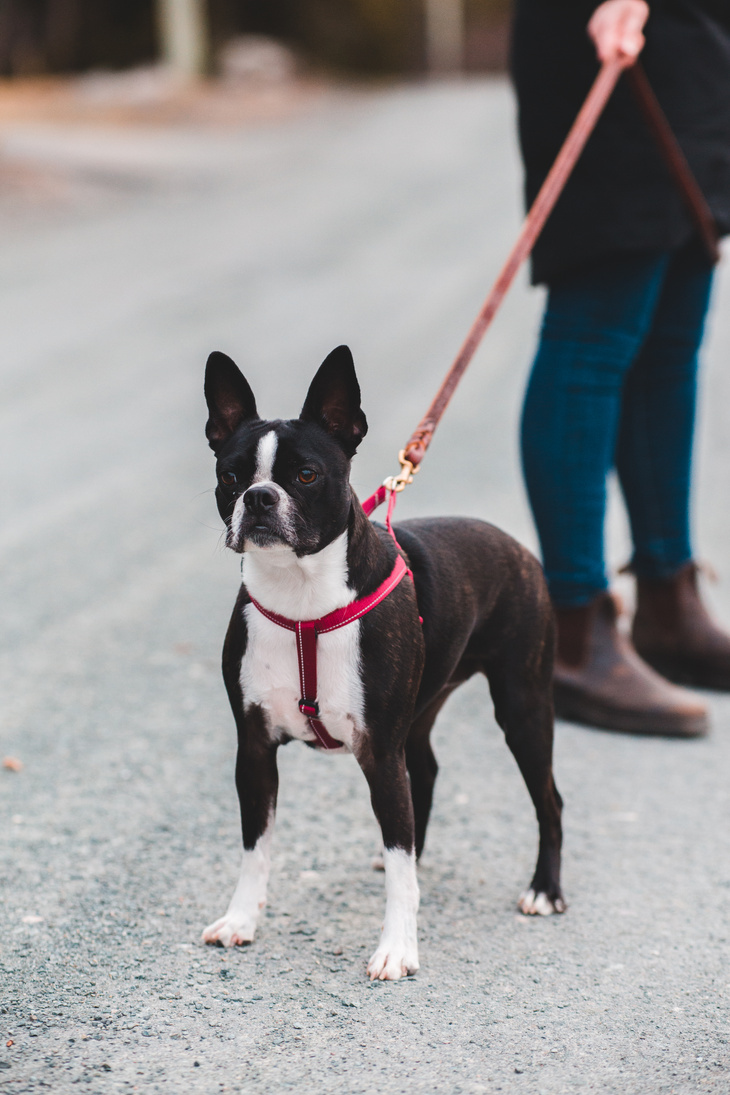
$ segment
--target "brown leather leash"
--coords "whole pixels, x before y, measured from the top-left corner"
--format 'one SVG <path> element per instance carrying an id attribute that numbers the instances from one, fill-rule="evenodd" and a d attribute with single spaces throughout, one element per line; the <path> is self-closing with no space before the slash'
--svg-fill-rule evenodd
<path id="1" fill-rule="evenodd" d="M 626 71 L 633 93 L 670 172 L 673 176 L 702 242 L 713 264 L 719 260 L 718 232 L 712 213 L 650 84 L 643 67 L 637 63 Z"/>
<path id="2" fill-rule="evenodd" d="M 527 216 L 517 239 L 488 296 L 430 406 L 399 455 L 400 473 L 385 480 L 384 487 L 391 492 L 400 492 L 413 479 L 431 441 L 436 428 L 460 380 L 471 361 L 523 261 L 528 257 L 611 95 L 625 67 L 619 60 L 603 64 L 575 121 Z M 687 206 L 702 241 L 713 263 L 719 259 L 718 234 L 711 211 L 641 66 L 636 62 L 628 71 L 630 85 L 650 130 Z"/>

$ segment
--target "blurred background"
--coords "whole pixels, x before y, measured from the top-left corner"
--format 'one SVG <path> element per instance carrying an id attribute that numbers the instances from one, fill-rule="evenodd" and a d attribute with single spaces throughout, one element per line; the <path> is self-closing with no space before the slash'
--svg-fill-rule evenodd
<path id="1" fill-rule="evenodd" d="M 727 1031 L 729 697 L 712 697 L 714 733 L 702 742 L 651 741 L 558 726 L 556 772 L 566 807 L 566 917 L 527 924 L 514 907 L 534 861 L 535 823 L 524 785 L 493 721 L 485 681 L 471 682 L 450 701 L 435 730 L 441 768 L 422 882 L 422 973 L 401 987 L 367 986 L 363 970 L 382 916 L 382 879 L 367 868 L 377 840 L 365 783 L 353 758 L 321 757 L 295 745 L 283 751 L 270 907 L 255 947 L 231 954 L 199 946 L 199 934 L 230 898 L 241 846 L 233 773 L 236 737 L 219 671 L 220 648 L 240 578 L 239 558 L 222 548 L 202 387 L 205 358 L 215 348 L 234 356 L 252 384 L 262 416 L 296 416 L 318 364 L 340 342 L 352 347 L 370 428 L 352 469 L 361 498 L 397 469 L 396 455 L 425 411 L 516 236 L 523 212 L 513 96 L 504 72 L 510 11 L 500 0 L 0 0 L 0 1082 L 25 1093 L 163 1091 L 230 1092 L 434 1092 L 696 1091 L 719 1075 L 716 1030 Z M 487 518 L 535 548 L 519 467 L 516 427 L 544 299 L 521 272 L 454 398 L 417 479 L 398 503 L 398 518 L 456 512 Z M 730 511 L 725 503 L 730 475 L 730 279 L 721 267 L 705 356 L 696 513 L 698 551 L 726 578 L 708 597 L 730 622 Z M 608 525 L 609 558 L 615 570 L 629 558 L 625 521 L 614 495 Z"/>
<path id="2" fill-rule="evenodd" d="M 419 73 L 433 67 L 463 68 L 469 71 L 493 70 L 504 65 L 509 0 L 4 0 L 0 6 L 0 75 L 20 76 L 138 66 L 164 59 L 184 72 L 215 72 L 225 65 L 223 49 L 233 39 L 249 35 L 269 36 L 287 45 L 304 65 L 340 72 L 375 73 Z"/>

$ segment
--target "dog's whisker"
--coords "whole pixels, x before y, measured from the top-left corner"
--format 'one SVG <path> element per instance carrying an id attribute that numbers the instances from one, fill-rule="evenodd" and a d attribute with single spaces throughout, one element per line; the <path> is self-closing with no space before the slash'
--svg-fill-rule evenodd
<path id="1" fill-rule="evenodd" d="M 219 526 L 212 526 L 207 524 L 206 522 L 196 518 L 195 522 L 198 527 L 207 529 L 215 532 L 220 534 Z"/>

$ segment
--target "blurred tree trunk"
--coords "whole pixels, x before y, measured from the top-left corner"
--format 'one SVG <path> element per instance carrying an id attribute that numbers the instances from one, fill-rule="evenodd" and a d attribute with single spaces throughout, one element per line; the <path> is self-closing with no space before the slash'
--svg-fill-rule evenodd
<path id="1" fill-rule="evenodd" d="M 188 78 L 203 74 L 209 65 L 209 47 L 207 29 L 207 0 L 157 0 L 162 54 L 165 61 L 178 75 Z"/>
<path id="2" fill-rule="evenodd" d="M 434 74 L 455 73 L 462 69 L 464 60 L 465 19 L 464 0 L 424 0 L 425 8 L 426 43 L 427 65 L 429 72 Z"/>

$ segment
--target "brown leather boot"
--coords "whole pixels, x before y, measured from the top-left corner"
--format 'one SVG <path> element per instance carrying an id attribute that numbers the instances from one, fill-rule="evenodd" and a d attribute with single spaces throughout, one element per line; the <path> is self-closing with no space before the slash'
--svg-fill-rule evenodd
<path id="1" fill-rule="evenodd" d="M 567 720 L 608 729 L 635 733 L 689 737 L 700 736 L 707 731 L 707 709 L 702 700 L 691 693 L 668 682 L 642 661 L 627 638 L 617 629 L 618 607 L 613 595 L 606 593 L 598 596 L 588 605 L 577 608 L 556 608 L 558 638 L 554 675 L 555 714 Z"/>
<path id="2" fill-rule="evenodd" d="M 634 645 L 643 658 L 659 672 L 670 680 L 699 687 L 730 691 L 730 636 L 715 624 L 700 599 L 697 582 L 698 566 L 690 561 L 670 578 L 663 580 L 637 579 L 637 608 L 632 631 Z"/>

